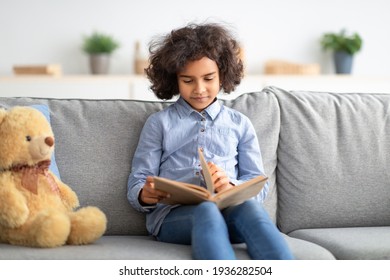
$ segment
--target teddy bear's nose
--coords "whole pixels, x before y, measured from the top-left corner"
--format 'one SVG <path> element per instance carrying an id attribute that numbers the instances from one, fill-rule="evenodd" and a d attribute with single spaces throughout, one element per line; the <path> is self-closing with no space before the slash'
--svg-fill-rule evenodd
<path id="1" fill-rule="evenodd" d="M 52 147 L 54 145 L 54 141 L 53 137 L 46 137 L 45 139 L 45 143 L 50 147 Z"/>

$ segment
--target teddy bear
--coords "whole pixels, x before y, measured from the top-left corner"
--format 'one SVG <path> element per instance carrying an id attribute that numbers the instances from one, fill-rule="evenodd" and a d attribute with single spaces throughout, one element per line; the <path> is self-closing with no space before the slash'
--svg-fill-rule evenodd
<path id="1" fill-rule="evenodd" d="M 54 152 L 55 140 L 51 125 L 44 115 L 37 109 L 27 106 L 16 106 L 7 110 L 0 108 L 0 242 L 23 246 L 48 248 L 61 246 L 66 244 L 79 245 L 92 243 L 101 237 L 106 229 L 107 220 L 105 214 L 98 208 L 94 206 L 80 207 L 77 195 L 71 188 L 60 180 L 49 168 L 52 153 Z"/>

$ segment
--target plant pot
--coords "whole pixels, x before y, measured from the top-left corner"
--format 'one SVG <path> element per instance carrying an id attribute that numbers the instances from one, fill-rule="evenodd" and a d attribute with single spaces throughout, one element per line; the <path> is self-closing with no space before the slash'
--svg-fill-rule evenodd
<path id="1" fill-rule="evenodd" d="M 109 66 L 110 58 L 109 54 L 91 54 L 89 57 L 90 68 L 91 74 L 107 74 L 109 70 Z"/>
<path id="2" fill-rule="evenodd" d="M 334 52 L 334 57 L 335 69 L 337 74 L 350 74 L 352 70 L 353 59 L 353 55 L 343 51 L 338 51 Z"/>

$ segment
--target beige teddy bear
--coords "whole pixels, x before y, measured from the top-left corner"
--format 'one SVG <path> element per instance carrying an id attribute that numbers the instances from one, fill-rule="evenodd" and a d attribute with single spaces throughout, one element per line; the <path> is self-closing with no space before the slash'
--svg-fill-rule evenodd
<path id="1" fill-rule="evenodd" d="M 76 193 L 68 186 L 59 180 L 49 169 L 50 161 L 54 148 L 54 136 L 50 125 L 44 115 L 35 108 L 18 106 L 12 108 L 8 111 L 0 108 L 0 242 L 35 247 L 54 247 L 66 244 L 74 244 L 78 245 L 92 243 L 102 236 L 106 229 L 106 215 L 96 207 L 90 206 L 78 209 L 79 203 Z"/>

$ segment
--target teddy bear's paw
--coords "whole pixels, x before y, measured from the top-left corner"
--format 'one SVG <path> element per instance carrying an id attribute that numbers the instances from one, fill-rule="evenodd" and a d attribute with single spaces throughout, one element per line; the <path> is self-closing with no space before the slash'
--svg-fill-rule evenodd
<path id="1" fill-rule="evenodd" d="M 0 197 L 1 195 L 0 204 L 0 225 L 10 228 L 15 228 L 19 227 L 24 224 L 27 220 L 28 216 L 30 212 L 25 202 L 22 198 L 17 196 L 13 196 L 9 193 L 5 192 L 1 192 Z"/>
<path id="2" fill-rule="evenodd" d="M 29 213 L 29 210 L 26 204 L 22 203 L 17 203 L 14 201 L 13 207 L 9 208 L 5 208 L 3 212 L 3 207 L 1 207 L 0 212 L 0 225 L 10 228 L 16 228 L 21 226 L 27 221 Z"/>
<path id="3" fill-rule="evenodd" d="M 57 247 L 65 244 L 70 232 L 71 223 L 69 217 L 64 213 L 58 211 L 52 210 L 47 210 L 38 214 L 33 222 L 29 231 L 31 237 L 30 240 L 32 246 L 37 247 L 44 247 L 48 248 L 53 247 Z"/>
<path id="4" fill-rule="evenodd" d="M 71 232 L 67 241 L 68 244 L 79 245 L 87 244 L 92 243 L 101 237 L 104 233 L 106 229 L 107 220 L 105 215 L 102 211 L 97 208 L 92 206 L 87 206 L 89 207 L 82 208 L 77 211 L 70 214 L 71 218 Z"/>

